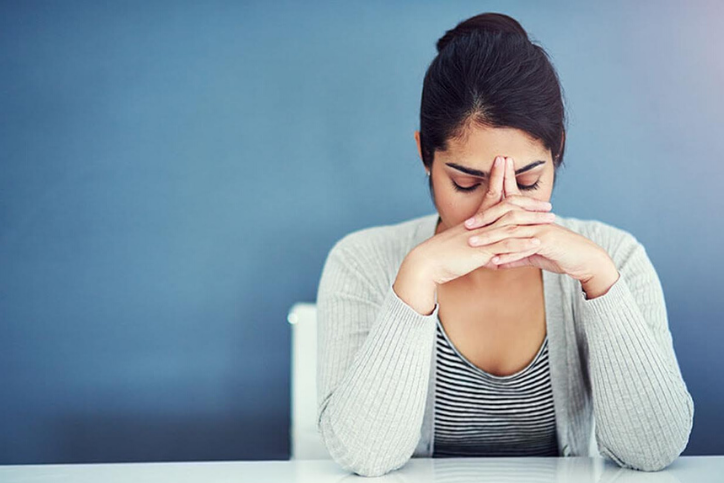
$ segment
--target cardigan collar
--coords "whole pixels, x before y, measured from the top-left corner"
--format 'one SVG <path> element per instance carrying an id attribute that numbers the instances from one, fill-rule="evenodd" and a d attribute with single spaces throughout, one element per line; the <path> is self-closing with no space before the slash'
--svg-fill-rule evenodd
<path id="1" fill-rule="evenodd" d="M 568 422 L 570 418 L 569 395 L 569 371 L 566 362 L 570 342 L 575 350 L 575 341 L 569 341 L 565 327 L 565 315 L 562 310 L 565 305 L 564 279 L 564 275 L 542 270 L 543 280 L 546 324 L 549 341 L 550 374 L 556 420 L 558 446 L 560 455 L 567 456 L 571 453 Z M 427 397 L 420 439 L 413 455 L 420 457 L 432 457 L 434 449 L 434 417 L 436 372 L 437 360 L 435 343 L 433 345 Z M 437 213 L 422 217 L 413 241 L 413 247 L 434 236 L 437 225 L 440 220 L 439 215 Z M 557 215 L 556 222 L 565 226 L 565 219 Z"/>

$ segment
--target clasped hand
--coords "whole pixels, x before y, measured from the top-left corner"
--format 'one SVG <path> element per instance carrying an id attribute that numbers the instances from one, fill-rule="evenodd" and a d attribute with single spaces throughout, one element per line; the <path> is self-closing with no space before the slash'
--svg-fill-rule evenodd
<path id="1" fill-rule="evenodd" d="M 432 265 L 429 272 L 436 283 L 444 283 L 464 275 L 480 267 L 496 270 L 530 266 L 557 273 L 566 274 L 584 283 L 592 279 L 603 264 L 613 264 L 604 249 L 589 239 L 554 222 L 556 216 L 548 211 L 552 208 L 550 203 L 524 196 L 519 189 L 516 181 L 514 159 L 498 157 L 491 170 L 486 194 L 476 214 L 465 222 L 450 228 L 432 237 L 417 248 Z"/>

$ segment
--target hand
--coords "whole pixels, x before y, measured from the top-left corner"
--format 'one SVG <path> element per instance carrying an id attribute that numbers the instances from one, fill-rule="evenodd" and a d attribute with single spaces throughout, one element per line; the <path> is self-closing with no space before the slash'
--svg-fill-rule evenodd
<path id="1" fill-rule="evenodd" d="M 463 223 L 454 226 L 430 238 L 413 249 L 406 261 L 405 268 L 415 267 L 415 278 L 432 281 L 436 284 L 442 284 L 460 277 L 478 268 L 489 265 L 495 270 L 499 267 L 489 262 L 495 255 L 505 254 L 528 253 L 531 248 L 535 247 L 530 237 L 516 233 L 520 225 L 553 223 L 544 211 L 549 209 L 551 204 L 520 195 L 513 172 L 512 183 L 519 195 L 512 194 L 503 200 L 504 184 L 506 176 L 504 163 L 494 164 L 491 173 L 487 192 L 481 205 L 482 215 L 479 219 L 483 225 L 471 232 Z M 474 245 L 467 242 L 472 233 L 485 239 L 485 243 Z M 426 275 L 419 276 L 420 271 Z"/>
<path id="2" fill-rule="evenodd" d="M 476 232 L 474 236 L 470 232 L 470 239 L 477 237 L 478 243 L 469 240 L 472 246 L 484 246 L 492 241 L 498 241 L 506 235 L 524 238 L 536 238 L 540 240 L 540 245 L 512 253 L 503 253 L 491 258 L 491 263 L 496 265 L 498 269 L 532 266 L 553 272 L 566 274 L 584 283 L 590 280 L 605 267 L 609 272 L 613 262 L 603 248 L 587 238 L 562 226 L 553 223 L 545 224 L 529 224 L 515 223 L 515 218 L 525 219 L 521 213 L 506 214 L 514 224 L 509 224 L 503 229 L 493 230 L 480 234 L 477 230 L 481 226 L 495 226 L 498 222 L 488 223 L 496 216 L 495 207 L 476 216 L 473 224 L 467 228 Z M 519 196 L 520 192 L 514 179 L 514 161 L 508 157 L 504 185 L 506 199 L 510 196 Z"/>
<path id="3" fill-rule="evenodd" d="M 509 237 L 513 235 L 517 237 L 516 226 L 521 225 L 552 223 L 555 219 L 555 214 L 546 212 L 552 207 L 549 202 L 535 199 L 523 195 L 518 188 L 512 158 L 505 158 L 501 156 L 496 158 L 491 174 L 487 192 L 477 214 L 465 221 L 465 227 L 471 230 L 483 227 L 489 226 L 492 233 L 483 238 L 470 237 L 471 246 L 479 246 Z M 511 258 L 511 262 L 535 252 L 530 250 L 518 252 L 520 258 Z M 498 265 L 491 260 L 484 267 L 494 270 L 499 269 Z M 491 230 L 496 227 L 500 230 Z"/>

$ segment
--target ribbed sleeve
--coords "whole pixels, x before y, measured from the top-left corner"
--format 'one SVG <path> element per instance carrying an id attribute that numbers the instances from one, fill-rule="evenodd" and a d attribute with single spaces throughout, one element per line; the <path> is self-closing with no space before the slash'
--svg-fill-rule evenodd
<path id="1" fill-rule="evenodd" d="M 379 476 L 402 466 L 410 459 L 420 438 L 433 353 L 438 305 L 430 315 L 421 315 L 400 299 L 392 288 L 393 281 L 384 286 L 372 281 L 389 279 L 380 273 L 379 260 L 364 258 L 363 251 L 346 249 L 338 243 L 330 252 L 325 263 L 317 293 L 317 323 L 318 345 L 317 374 L 318 430 L 332 458 L 345 469 L 363 476 Z"/>
<path id="2" fill-rule="evenodd" d="M 596 421 L 595 437 L 600 451 L 623 467 L 640 470 L 653 471 L 663 469 L 676 459 L 687 445 L 693 424 L 694 404 L 685 384 L 676 358 L 668 325 L 666 307 L 661 283 L 644 247 L 634 237 L 627 237 L 616 251 L 616 263 L 621 277 L 604 295 L 588 300 L 580 295 L 581 320 L 589 347 L 589 360 L 594 414 Z"/>

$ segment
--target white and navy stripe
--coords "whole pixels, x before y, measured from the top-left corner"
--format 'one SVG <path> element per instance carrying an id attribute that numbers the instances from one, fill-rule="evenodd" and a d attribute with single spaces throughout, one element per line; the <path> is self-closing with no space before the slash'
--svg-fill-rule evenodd
<path id="1" fill-rule="evenodd" d="M 437 324 L 437 368 L 435 414 L 434 457 L 469 456 L 558 456 L 558 450 L 553 397 L 548 364 L 548 339 L 547 334 L 534 360 L 526 367 L 513 375 L 497 376 L 487 373 L 470 362 L 452 344 L 438 319 Z"/>

